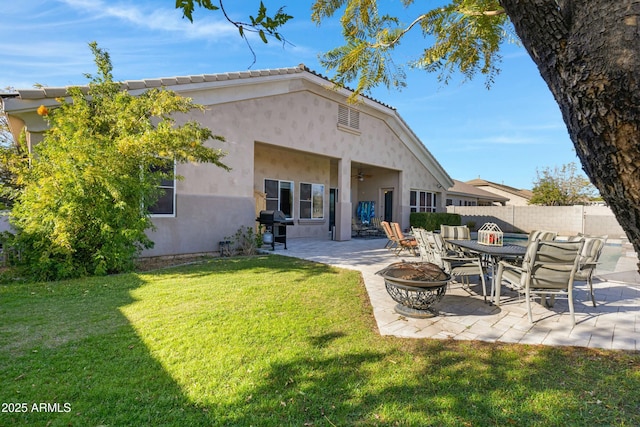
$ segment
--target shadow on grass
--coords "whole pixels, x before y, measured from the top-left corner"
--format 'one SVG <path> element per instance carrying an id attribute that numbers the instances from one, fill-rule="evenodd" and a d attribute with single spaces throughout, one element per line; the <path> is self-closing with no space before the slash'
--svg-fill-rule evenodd
<path id="1" fill-rule="evenodd" d="M 239 273 L 245 271 L 258 275 L 269 269 L 271 273 L 296 271 L 300 280 L 320 274 L 333 274 L 333 268 L 280 256 L 262 256 L 231 259 L 215 259 L 199 264 L 166 269 L 142 274 L 126 274 L 108 277 L 44 283 L 7 285 L 0 285 L 0 402 L 7 405 L 0 414 L 0 425 L 159 425 L 216 425 L 208 408 L 194 404 L 143 341 L 129 319 L 122 314 L 122 308 L 135 303 L 134 292 L 147 284 L 178 276 L 184 281 L 210 277 L 215 281 L 216 275 Z"/>
<path id="2" fill-rule="evenodd" d="M 38 284 L 5 285 L 0 288 L 0 402 L 4 405 L 0 417 L 0 425 L 82 426 L 99 425 L 137 426 L 150 425 L 209 425 L 210 421 L 205 411 L 191 404 L 183 394 L 180 388 L 146 347 L 128 320 L 120 312 L 120 307 L 134 302 L 129 293 L 144 283 L 133 274 L 120 276 Z"/>
<path id="3" fill-rule="evenodd" d="M 382 349 L 335 355 L 325 352 L 323 356 L 311 355 L 272 365 L 265 383 L 251 390 L 235 405 L 219 408 L 226 416 L 222 421 L 223 425 L 316 426 L 394 426 L 541 425 L 634 425 L 640 421 L 640 379 L 614 374 L 616 363 L 639 365 L 637 357 L 622 356 L 606 362 L 606 370 L 592 370 L 574 353 L 582 350 L 478 343 L 461 344 L 451 341 L 417 340 L 408 345 L 382 345 Z M 311 339 L 324 345 L 332 340 L 330 335 Z M 615 387 L 627 387 L 628 394 L 612 392 Z M 587 351 L 594 359 L 602 357 L 598 351 Z M 253 403 L 257 395 L 261 401 Z"/>
<path id="4" fill-rule="evenodd" d="M 184 278 L 194 278 L 206 276 L 217 273 L 222 274 L 245 271 L 250 269 L 256 275 L 264 273 L 267 270 L 274 270 L 280 272 L 296 272 L 300 274 L 301 280 L 321 274 L 335 274 L 335 268 L 328 265 L 285 256 L 270 254 L 271 255 L 242 256 L 227 258 L 210 258 L 195 263 L 164 268 L 152 271 L 141 273 L 141 277 L 145 277 L 149 275 L 160 277 L 172 277 L 178 275 Z"/>
<path id="5" fill-rule="evenodd" d="M 270 350 L 263 355 L 271 362 L 247 382 L 251 386 L 239 387 L 226 402 L 202 401 L 219 425 L 258 425 L 262 426 L 309 425 L 561 425 L 633 424 L 640 421 L 640 378 L 633 374 L 640 365 L 639 356 L 582 349 L 542 347 L 447 341 L 405 340 L 376 336 L 371 323 L 348 317 L 353 306 L 344 300 L 344 311 L 322 328 L 309 327 L 307 336 L 290 335 L 282 345 L 263 344 Z M 327 272 L 333 277 L 336 270 L 323 265 L 276 257 L 270 259 L 269 280 L 287 271 L 295 271 L 300 274 L 298 282 Z M 279 336 L 256 325 L 250 330 L 243 330 L 237 339 L 257 343 L 266 334 L 277 340 Z M 265 261 L 259 259 L 247 264 L 242 259 L 208 272 L 240 271 L 248 267 L 261 267 Z M 244 360 L 247 373 L 259 364 L 247 356 Z M 294 294 L 301 289 L 287 289 Z M 610 392 L 622 389 L 624 393 Z"/>
<path id="6" fill-rule="evenodd" d="M 335 269 L 323 265 L 275 256 L 217 261 L 138 275 L 134 274 L 61 283 L 9 286 L 0 289 L 0 402 L 46 403 L 70 404 L 70 412 L 56 412 L 0 413 L 0 425 L 117 425 L 220 426 L 445 425 L 591 425 L 640 423 L 640 360 L 637 354 L 450 341 L 408 340 L 376 336 L 373 321 L 364 319 L 354 288 L 336 302 L 345 308 L 329 314 L 330 307 L 303 306 L 300 312 L 316 309 L 309 320 L 302 320 L 275 303 L 258 300 L 254 325 L 245 317 L 253 311 L 242 310 L 243 323 L 228 323 L 244 330 L 223 336 L 225 324 L 236 312 L 220 311 L 222 318 L 212 313 L 220 295 L 215 295 L 218 275 L 234 278 L 249 275 L 259 276 L 257 294 L 280 274 L 294 271 L 297 283 L 325 274 L 329 280 L 338 277 Z M 193 305 L 168 307 L 153 296 L 160 293 L 182 299 L 193 298 Z M 181 337 L 198 326 L 202 332 L 181 347 L 165 337 L 173 333 Z M 122 314 L 128 310 L 146 321 L 155 322 L 147 335 L 141 337 L 141 325 Z M 239 359 L 226 370 L 216 366 L 230 361 L 218 354 L 230 350 Z M 285 297 L 305 289 L 303 283 L 282 293 Z M 194 370 L 179 381 L 169 372 Z M 133 296 L 144 293 L 148 299 L 143 307 Z M 273 318 L 277 328 L 259 324 Z M 288 304 L 308 301 L 308 294 Z M 341 285 L 333 283 L 330 292 L 340 291 Z M 309 322 L 296 329 L 293 322 Z M 193 293 L 178 294 L 185 287 Z M 182 309 L 172 317 L 174 307 Z M 248 351 L 238 355 L 237 348 Z"/>

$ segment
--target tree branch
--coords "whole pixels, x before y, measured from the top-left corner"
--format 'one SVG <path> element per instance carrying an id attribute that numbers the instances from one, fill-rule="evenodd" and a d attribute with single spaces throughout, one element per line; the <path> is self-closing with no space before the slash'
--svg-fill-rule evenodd
<path id="1" fill-rule="evenodd" d="M 395 37 L 391 42 L 385 43 L 382 42 L 373 44 L 370 46 L 373 48 L 377 48 L 379 47 L 386 48 L 390 47 L 394 45 L 407 33 L 417 24 L 429 16 L 427 14 L 423 14 L 418 17 Z"/>
<path id="2" fill-rule="evenodd" d="M 239 31 L 241 36 L 245 41 L 252 55 L 253 59 L 251 63 L 248 68 L 250 68 L 257 62 L 257 58 L 256 54 L 251 45 L 251 44 L 244 33 L 244 25 L 232 20 L 227 13 L 227 12 L 222 0 L 219 0 L 220 8 L 226 20 L 236 27 Z"/>
<path id="3" fill-rule="evenodd" d="M 498 16 L 506 13 L 507 12 L 503 9 L 498 9 L 500 10 L 486 11 L 467 11 L 461 10 L 460 13 L 470 16 Z"/>
<path id="4" fill-rule="evenodd" d="M 376 43 L 371 45 L 372 48 L 387 48 L 392 46 L 399 42 L 400 39 L 409 32 L 412 28 L 423 20 L 428 18 L 428 14 L 423 14 L 419 16 L 397 35 L 392 41 L 384 43 L 382 42 Z M 497 9 L 499 10 L 485 11 L 476 11 L 460 10 L 459 13 L 468 16 L 489 16 L 487 17 L 503 15 L 507 12 L 503 9 Z"/>
<path id="5" fill-rule="evenodd" d="M 261 0 L 256 17 L 249 16 L 250 22 L 235 21 L 227 12 L 227 10 L 222 0 L 217 0 L 218 6 L 213 5 L 212 0 L 176 0 L 176 8 L 183 10 L 183 16 L 193 22 L 192 15 L 195 5 L 199 6 L 212 11 L 220 10 L 227 21 L 238 29 L 240 37 L 244 39 L 254 59 L 248 69 L 255 64 L 257 59 L 256 54 L 249 40 L 246 35 L 246 32 L 250 32 L 257 33 L 264 43 L 268 43 L 268 37 L 271 37 L 285 44 L 293 45 L 287 40 L 282 35 L 278 30 L 288 21 L 294 17 L 284 13 L 284 7 L 279 8 L 276 13 L 271 16 L 267 15 L 267 9 Z"/>

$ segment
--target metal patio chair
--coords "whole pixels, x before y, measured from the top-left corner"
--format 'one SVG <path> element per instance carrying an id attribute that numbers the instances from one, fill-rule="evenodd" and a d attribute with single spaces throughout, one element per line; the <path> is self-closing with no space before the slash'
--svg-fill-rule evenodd
<path id="1" fill-rule="evenodd" d="M 524 295 L 527 308 L 529 321 L 533 323 L 531 304 L 532 297 L 539 296 L 547 306 L 552 306 L 556 295 L 567 296 L 572 323 L 575 326 L 575 320 L 573 290 L 573 285 L 580 261 L 580 255 L 585 242 L 582 240 L 571 242 L 543 241 L 539 240 L 529 243 L 521 266 L 517 266 L 504 261 L 500 261 L 496 281 L 496 305 L 500 305 L 500 289 L 503 281 L 507 282 L 518 292 Z M 551 301 L 546 301 L 549 295 Z"/>

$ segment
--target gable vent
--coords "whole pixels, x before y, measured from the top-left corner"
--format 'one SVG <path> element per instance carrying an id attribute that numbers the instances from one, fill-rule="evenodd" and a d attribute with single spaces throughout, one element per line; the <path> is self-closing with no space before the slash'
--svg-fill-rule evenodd
<path id="1" fill-rule="evenodd" d="M 338 125 L 341 126 L 347 127 L 352 129 L 359 130 L 359 111 L 356 110 L 343 105 L 338 105 Z"/>

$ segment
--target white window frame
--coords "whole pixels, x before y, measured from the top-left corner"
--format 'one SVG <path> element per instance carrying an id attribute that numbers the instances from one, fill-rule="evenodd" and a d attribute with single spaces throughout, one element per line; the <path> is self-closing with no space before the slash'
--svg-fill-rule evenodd
<path id="1" fill-rule="evenodd" d="M 150 217 L 157 218 L 172 218 L 176 217 L 176 202 L 177 198 L 176 173 L 176 163 L 174 159 L 173 164 L 173 180 L 163 180 L 157 188 L 173 190 L 172 199 L 172 213 L 155 213 L 151 211 L 155 205 L 148 208 L 149 213 Z M 171 184 L 166 184 L 166 182 L 171 182 Z M 158 201 L 161 200 L 159 196 Z"/>
<path id="2" fill-rule="evenodd" d="M 436 212 L 437 208 L 436 204 L 437 200 L 436 193 L 431 192 L 423 190 L 410 190 L 410 212 Z M 414 203 L 411 202 L 411 198 L 414 198 Z M 422 195 L 424 195 L 424 204 L 423 199 Z"/>
<path id="3" fill-rule="evenodd" d="M 301 182 L 299 186 L 299 219 L 316 220 L 324 220 L 324 208 L 325 188 L 324 184 L 311 183 Z M 310 199 L 303 199 L 303 193 L 302 186 L 310 186 Z M 310 217 L 303 217 L 303 204 L 310 204 Z M 320 199 L 318 202 L 314 196 L 316 194 L 320 194 Z M 321 216 L 315 216 L 318 211 Z"/>
<path id="4" fill-rule="evenodd" d="M 295 188 L 294 181 L 264 178 L 264 192 L 267 196 L 266 195 L 267 206 L 267 210 L 271 210 L 269 206 L 269 201 L 276 201 L 277 208 L 276 210 L 282 211 L 282 203 L 280 199 L 281 194 L 282 190 L 282 184 L 285 183 L 290 184 L 290 202 L 291 210 L 290 215 L 283 211 L 287 219 L 293 219 L 295 214 Z M 272 181 L 278 183 L 278 197 L 269 197 L 267 189 L 267 181 Z"/>

